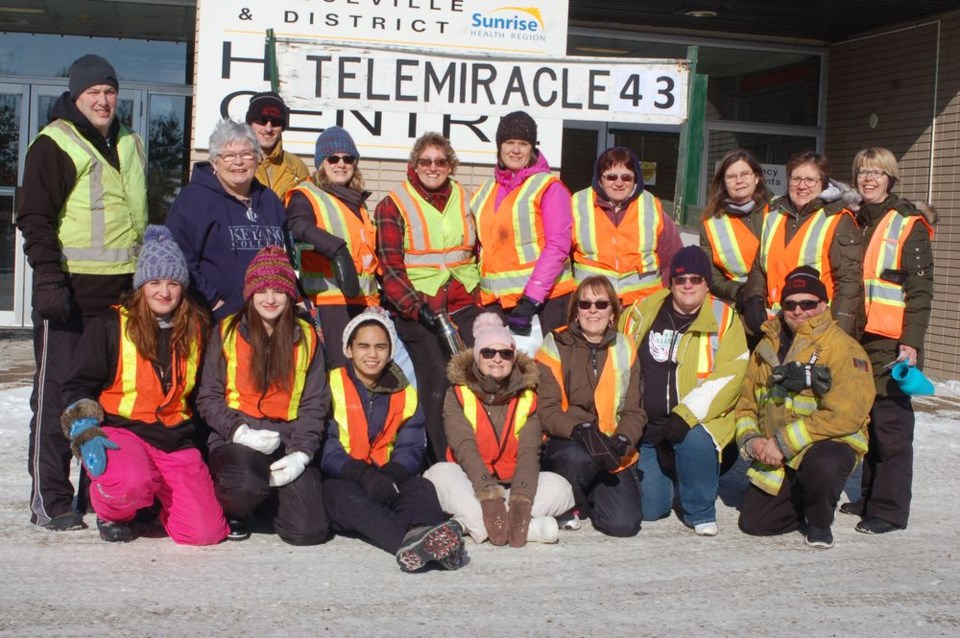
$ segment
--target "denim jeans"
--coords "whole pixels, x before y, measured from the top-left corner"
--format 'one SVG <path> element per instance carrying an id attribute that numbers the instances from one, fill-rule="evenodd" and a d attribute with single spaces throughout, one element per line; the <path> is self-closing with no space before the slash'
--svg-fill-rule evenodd
<path id="1" fill-rule="evenodd" d="M 712 438 L 702 425 L 697 424 L 682 442 L 673 446 L 675 457 L 679 498 L 685 524 L 692 526 L 706 522 L 716 521 L 716 500 L 719 482 L 719 460 L 718 453 Z M 674 481 L 661 470 L 655 445 L 644 443 L 640 447 L 640 458 L 637 468 L 644 473 L 641 477 L 643 520 L 657 520 L 669 515 L 674 497 Z"/>

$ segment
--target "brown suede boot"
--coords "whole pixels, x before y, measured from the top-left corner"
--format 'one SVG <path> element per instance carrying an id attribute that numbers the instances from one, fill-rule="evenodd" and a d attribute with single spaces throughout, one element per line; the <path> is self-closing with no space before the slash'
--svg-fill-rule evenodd
<path id="1" fill-rule="evenodd" d="M 518 496 L 510 498 L 510 504 L 508 516 L 509 540 L 511 547 L 518 548 L 524 546 L 527 541 L 528 531 L 531 519 L 532 503 L 526 496 Z"/>
<path id="2" fill-rule="evenodd" d="M 507 511 L 504 499 L 501 497 L 493 499 L 485 499 L 480 501 L 483 517 L 484 524 L 491 544 L 498 546 L 505 545 L 508 540 Z"/>

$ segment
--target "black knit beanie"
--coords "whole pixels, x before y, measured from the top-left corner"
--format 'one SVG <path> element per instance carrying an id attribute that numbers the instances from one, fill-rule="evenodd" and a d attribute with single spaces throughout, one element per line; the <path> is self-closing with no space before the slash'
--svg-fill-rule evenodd
<path id="1" fill-rule="evenodd" d="M 780 299 L 781 304 L 792 295 L 800 293 L 805 293 L 813 295 L 825 302 L 829 301 L 826 288 L 820 277 L 820 272 L 816 269 L 810 266 L 800 266 L 787 274 Z"/>
<path id="2" fill-rule="evenodd" d="M 531 116 L 524 112 L 520 111 L 515 111 L 502 117 L 499 124 L 496 135 L 496 141 L 498 149 L 506 140 L 520 140 L 528 142 L 534 147 L 537 143 L 537 125 Z"/>
<path id="3" fill-rule="evenodd" d="M 79 58 L 72 63 L 68 71 L 70 96 L 74 101 L 86 90 L 92 86 L 104 84 L 119 90 L 119 83 L 115 69 L 107 60 L 100 56 L 93 54 L 88 54 Z"/>

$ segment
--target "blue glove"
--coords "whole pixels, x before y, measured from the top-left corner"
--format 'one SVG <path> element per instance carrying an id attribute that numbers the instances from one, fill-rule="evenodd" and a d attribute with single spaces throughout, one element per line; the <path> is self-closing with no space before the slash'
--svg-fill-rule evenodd
<path id="1" fill-rule="evenodd" d="M 80 444 L 80 458 L 91 477 L 99 477 L 105 471 L 107 462 L 107 449 L 115 450 L 120 449 L 116 443 L 110 440 L 101 432 Z M 92 417 L 84 417 L 75 420 L 71 423 L 70 432 L 71 440 L 75 440 L 81 434 L 93 428 L 99 429 L 99 423 L 97 419 Z"/>

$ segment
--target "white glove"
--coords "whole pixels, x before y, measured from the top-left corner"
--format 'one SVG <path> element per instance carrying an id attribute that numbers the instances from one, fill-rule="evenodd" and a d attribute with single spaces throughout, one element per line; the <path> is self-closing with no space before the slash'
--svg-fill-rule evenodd
<path id="1" fill-rule="evenodd" d="M 304 472 L 306 465 L 310 462 L 310 458 L 304 453 L 300 451 L 295 451 L 281 458 L 270 465 L 271 475 L 270 473 L 269 486 L 274 487 L 283 486 L 295 480 Z"/>
<path id="2" fill-rule="evenodd" d="M 256 430 L 252 429 L 246 424 L 242 424 L 235 430 L 232 442 L 243 445 L 254 450 L 268 455 L 276 451 L 281 442 L 279 432 L 264 429 Z"/>

